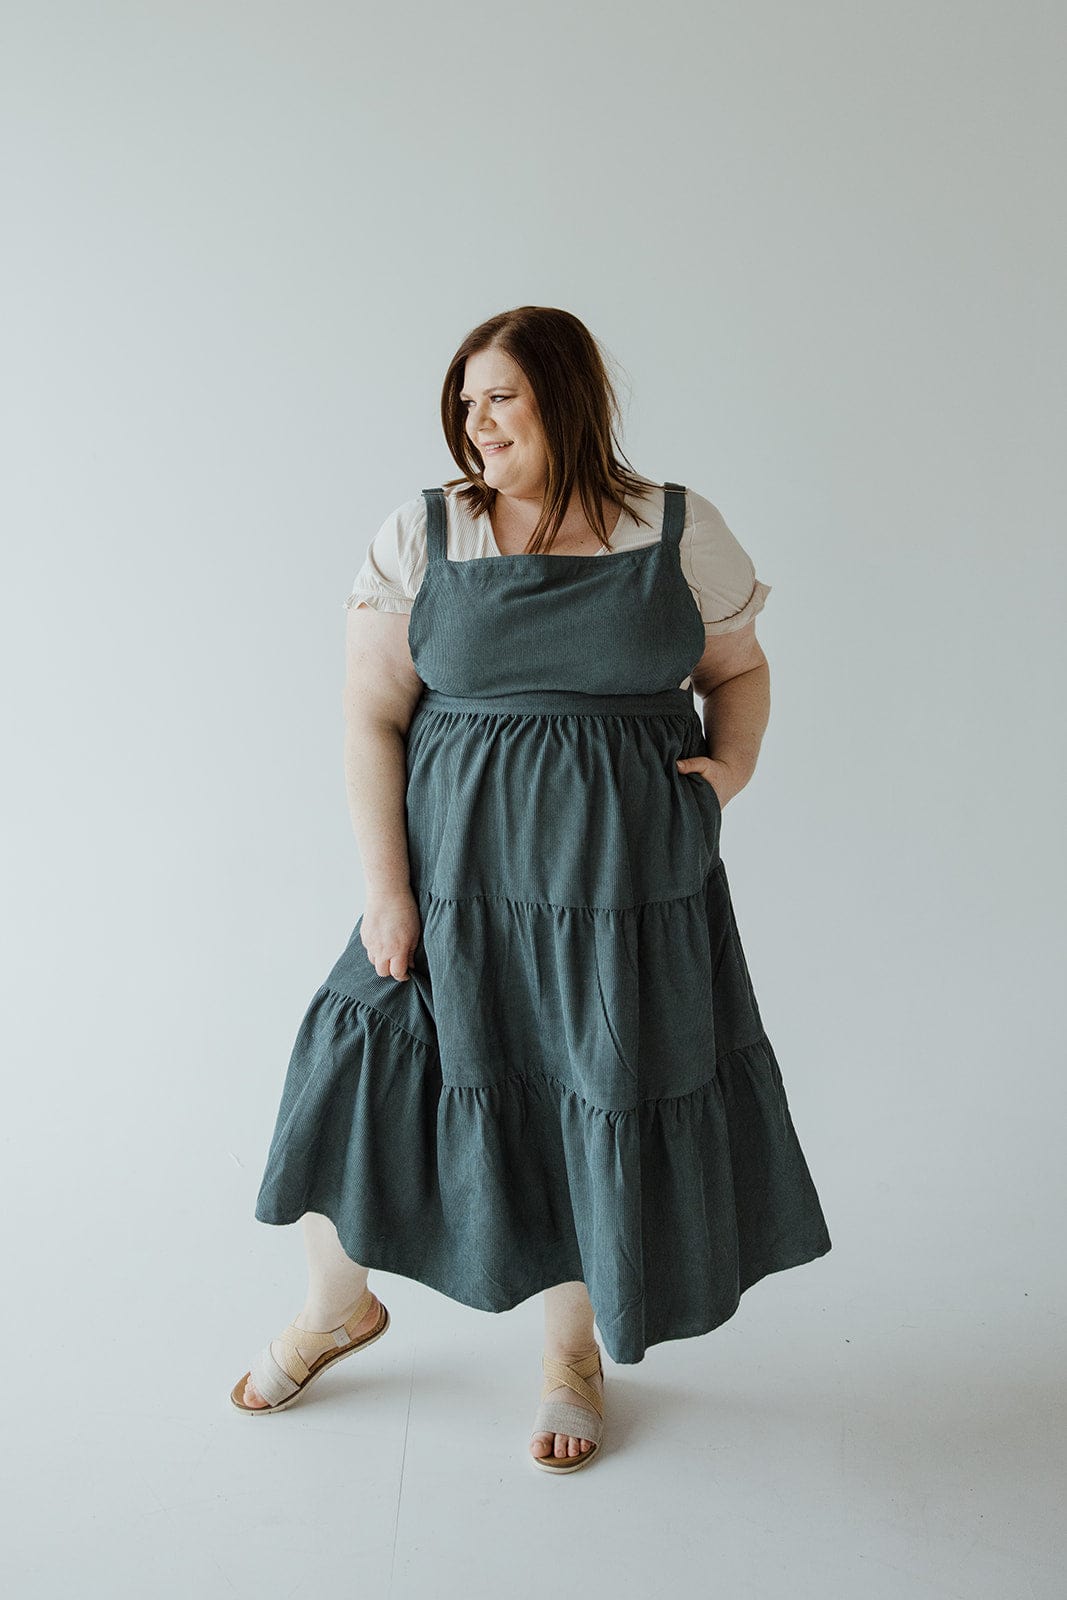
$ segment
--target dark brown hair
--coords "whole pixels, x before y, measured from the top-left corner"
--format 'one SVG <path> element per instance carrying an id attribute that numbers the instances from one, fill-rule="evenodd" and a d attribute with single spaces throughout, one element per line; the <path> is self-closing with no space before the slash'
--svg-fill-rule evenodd
<path id="1" fill-rule="evenodd" d="M 640 496 L 656 485 L 637 474 L 617 444 L 615 431 L 621 421 L 618 403 L 599 344 L 578 317 L 553 307 L 523 306 L 493 316 L 470 331 L 452 358 L 443 385 L 440 414 L 450 452 L 464 474 L 444 486 L 466 485 L 458 494 L 474 517 L 491 511 L 497 492 L 484 481 L 480 459 L 466 431 L 466 410 L 460 399 L 466 360 L 491 347 L 503 350 L 519 365 L 531 386 L 545 438 L 549 472 L 541 514 L 525 553 L 549 550 L 575 490 L 587 519 L 605 546 L 609 544 L 603 512 L 604 499 L 622 508 L 625 494 Z"/>

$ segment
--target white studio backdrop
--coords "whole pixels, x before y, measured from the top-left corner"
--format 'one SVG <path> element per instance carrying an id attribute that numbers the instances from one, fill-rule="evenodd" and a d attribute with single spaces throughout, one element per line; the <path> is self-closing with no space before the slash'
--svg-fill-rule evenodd
<path id="1" fill-rule="evenodd" d="M 298 1309 L 304 1281 L 299 1229 L 269 1230 L 251 1216 L 289 1051 L 303 1010 L 361 913 L 363 888 L 342 778 L 343 600 L 373 533 L 391 507 L 453 474 L 437 415 L 444 367 L 469 327 L 514 304 L 560 305 L 582 317 L 616 363 L 627 456 L 641 473 L 687 483 L 717 505 L 773 590 L 756 628 L 771 665 L 772 715 L 754 781 L 725 811 L 722 845 L 755 987 L 835 1245 L 827 1258 L 754 1288 L 731 1323 L 626 1375 L 723 1374 L 748 1359 L 796 1398 L 808 1382 L 834 1426 L 804 1473 L 774 1483 L 767 1570 L 708 1523 L 735 1594 L 775 1595 L 779 1556 L 795 1598 L 838 1578 L 869 1595 L 1052 1595 L 1064 1320 L 1064 412 L 1063 11 L 1050 4 L 497 4 L 488 10 L 330 3 L 9 3 L 3 6 L 4 248 L 4 1047 L 8 1388 L 19 1526 L 6 1551 L 24 1596 L 81 1572 L 88 1592 L 240 1594 L 273 1570 L 281 1595 L 327 1580 L 329 1543 L 247 1556 L 230 1521 L 249 1470 L 226 1393 L 259 1344 Z M 538 1344 L 539 1306 L 493 1320 L 415 1285 L 390 1285 L 422 1339 Z M 421 1592 L 397 1552 L 393 1479 L 378 1480 L 391 1595 Z M 482 1446 L 493 1514 L 510 1515 L 530 1486 Z M 467 1424 L 443 1402 L 434 1463 Z M 834 1519 L 842 1482 L 860 1501 L 850 1538 Z M 624 1567 L 640 1508 L 610 1534 Z M 442 1568 L 468 1596 L 484 1590 L 445 1554 Z M 511 1537 L 536 1568 L 528 1514 Z"/>

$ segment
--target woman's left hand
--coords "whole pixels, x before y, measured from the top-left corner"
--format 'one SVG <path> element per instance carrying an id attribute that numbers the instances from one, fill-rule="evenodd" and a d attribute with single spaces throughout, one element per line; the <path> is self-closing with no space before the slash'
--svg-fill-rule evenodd
<path id="1" fill-rule="evenodd" d="M 700 777 L 712 785 L 721 810 L 736 791 L 731 785 L 730 770 L 725 762 L 704 756 L 688 758 L 679 758 L 676 763 L 678 771 Z"/>

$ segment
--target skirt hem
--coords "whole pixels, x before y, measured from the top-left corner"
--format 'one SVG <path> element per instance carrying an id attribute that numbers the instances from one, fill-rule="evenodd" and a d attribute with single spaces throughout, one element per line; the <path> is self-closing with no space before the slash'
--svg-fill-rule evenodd
<path id="1" fill-rule="evenodd" d="M 526 1281 L 526 1285 L 504 1290 L 496 1303 L 454 1291 L 429 1266 L 414 1262 L 403 1252 L 356 1244 L 350 1236 L 344 1238 L 339 1220 L 340 1208 L 317 1201 L 289 1213 L 264 1215 L 257 1208 L 254 1219 L 270 1226 L 292 1226 L 309 1210 L 325 1216 L 333 1223 L 346 1255 L 370 1271 L 385 1272 L 423 1285 L 468 1308 L 496 1315 L 511 1311 L 535 1295 L 565 1282 L 584 1281 L 580 1269 L 547 1267 Z M 607 1354 L 616 1365 L 640 1364 L 647 1350 L 661 1343 L 705 1335 L 716 1330 L 735 1315 L 746 1292 L 764 1278 L 817 1260 L 829 1253 L 833 1245 L 828 1236 L 769 1259 L 758 1267 L 752 1267 L 738 1285 L 735 1299 L 728 1309 L 697 1326 L 690 1323 L 676 1327 L 665 1326 L 646 1336 L 640 1349 L 631 1343 L 613 1347 L 598 1319 L 597 1323 Z"/>

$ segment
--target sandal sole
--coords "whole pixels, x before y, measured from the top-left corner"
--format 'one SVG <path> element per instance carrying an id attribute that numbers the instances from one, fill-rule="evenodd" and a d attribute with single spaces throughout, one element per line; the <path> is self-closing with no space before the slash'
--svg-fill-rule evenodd
<path id="1" fill-rule="evenodd" d="M 576 1471 L 589 1465 L 593 1459 L 599 1455 L 601 1447 L 599 1443 L 591 1446 L 591 1448 L 584 1456 L 555 1458 L 560 1463 L 555 1465 L 552 1457 L 536 1457 L 531 1454 L 529 1458 L 536 1469 L 557 1474 Z"/>

